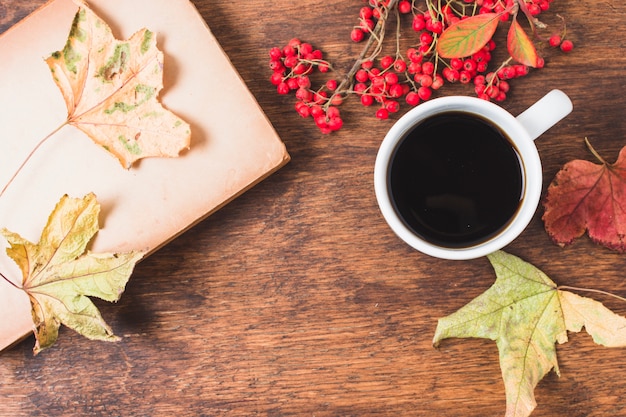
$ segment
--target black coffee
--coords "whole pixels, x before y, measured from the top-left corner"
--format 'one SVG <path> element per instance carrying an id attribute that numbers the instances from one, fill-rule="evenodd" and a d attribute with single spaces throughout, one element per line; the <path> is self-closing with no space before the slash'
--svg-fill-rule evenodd
<path id="1" fill-rule="evenodd" d="M 432 116 L 413 128 L 401 140 L 392 156 L 389 175 L 389 191 L 396 210 L 407 226 L 424 239 L 436 245 L 452 248 L 468 247 L 484 242 L 504 228 L 517 211 L 523 196 L 523 176 L 521 164 L 516 148 L 499 128 L 476 115 L 455 111 Z"/>

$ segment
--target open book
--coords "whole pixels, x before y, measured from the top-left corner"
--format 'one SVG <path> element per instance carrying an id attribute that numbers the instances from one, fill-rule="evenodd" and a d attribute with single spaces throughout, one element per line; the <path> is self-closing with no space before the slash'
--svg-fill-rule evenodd
<path id="1" fill-rule="evenodd" d="M 187 0 L 91 0 L 87 5 L 110 25 L 116 39 L 127 39 L 135 32 L 145 27 L 156 33 L 158 46 L 164 53 L 164 87 L 159 97 L 164 106 L 188 122 L 192 128 L 191 148 L 178 158 L 151 158 L 140 161 L 126 171 L 115 158 L 102 150 L 83 133 L 66 125 L 40 147 L 0 199 L 0 225 L 34 242 L 38 241 L 49 214 L 62 196 L 81 197 L 93 191 L 102 207 L 101 229 L 89 249 L 95 252 L 154 251 L 239 195 L 288 162 L 289 157 L 284 145 L 192 3 Z M 67 112 L 61 93 L 53 81 L 44 59 L 64 46 L 78 5 L 71 0 L 52 0 L 18 24 L 0 36 L 0 134 L 0 189 L 6 184 L 38 143 L 66 120 Z M 30 333 L 33 327 L 28 296 L 5 281 L 0 279 L 0 351 Z M 17 284 L 21 284 L 21 272 L 4 251 L 8 243 L 1 241 L 0 246 L 0 271 Z"/>

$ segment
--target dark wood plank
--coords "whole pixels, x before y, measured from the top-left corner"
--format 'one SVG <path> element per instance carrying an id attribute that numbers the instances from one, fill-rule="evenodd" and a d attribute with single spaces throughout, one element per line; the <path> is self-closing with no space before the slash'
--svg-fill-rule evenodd
<path id="1" fill-rule="evenodd" d="M 372 176 L 377 147 L 392 121 L 380 121 L 353 100 L 341 107 L 347 119 L 342 132 L 324 137 L 311 122 L 295 115 L 290 99 L 276 95 L 268 81 L 267 50 L 297 36 L 322 49 L 340 73 L 350 66 L 360 47 L 349 42 L 350 29 L 363 2 L 289 1 L 252 0 L 247 2 L 193 0 L 285 142 L 292 156 L 292 163 L 139 265 L 121 301 L 115 305 L 99 303 L 102 313 L 123 340 L 116 344 L 92 343 L 64 329 L 56 347 L 34 358 L 31 338 L 0 356 L 0 414 L 9 416 L 104 415 L 147 416 L 175 415 L 370 416 L 503 416 L 504 396 L 495 344 L 482 340 L 452 340 L 433 350 L 431 343 L 437 319 L 451 313 L 488 288 L 495 278 L 486 259 L 462 262 L 439 261 L 414 252 L 395 237 L 379 214 L 374 195 Z M 622 76 L 626 62 L 626 46 L 618 31 L 626 15 L 626 7 L 622 2 L 553 1 L 551 14 L 565 15 L 576 48 L 570 55 L 550 54 L 547 67 L 511 84 L 514 89 L 503 106 L 516 115 L 552 88 L 562 88 L 574 100 L 574 113 L 538 140 L 547 185 L 561 166 L 572 158 L 592 159 L 582 140 L 587 135 L 601 154 L 612 161 L 625 143 L 626 123 Z M 586 334 L 574 334 L 569 343 L 558 347 L 562 376 L 548 375 L 535 390 L 539 406 L 532 416 L 626 416 L 626 351 L 595 346 Z M 601 248 L 583 238 L 564 250 L 552 244 L 543 229 L 539 210 L 532 224 L 507 250 L 539 266 L 559 284 L 596 288 L 626 295 L 625 257 Z M 0 30 L 4 30 L 41 4 L 43 0 L 10 0 L 0 3 Z M 607 298 L 600 300 L 619 313 L 626 314 L 625 304 Z M 444 88 L 441 94 L 471 94 L 467 87 Z"/>

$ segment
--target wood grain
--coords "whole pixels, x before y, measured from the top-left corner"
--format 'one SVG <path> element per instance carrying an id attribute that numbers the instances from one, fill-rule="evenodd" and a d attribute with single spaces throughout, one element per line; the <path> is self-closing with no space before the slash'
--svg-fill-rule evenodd
<path id="1" fill-rule="evenodd" d="M 0 414 L 10 416 L 172 416 L 503 416 L 504 397 L 495 344 L 484 340 L 448 340 L 438 350 L 430 346 L 437 319 L 451 313 L 488 288 L 495 278 L 486 259 L 458 262 L 438 260 L 416 253 L 396 238 L 380 216 L 374 196 L 372 176 L 377 147 L 393 121 L 378 121 L 353 99 L 342 106 L 345 128 L 331 136 L 321 135 L 311 121 L 299 118 L 293 111 L 291 98 L 276 95 L 268 81 L 267 50 L 297 36 L 324 50 L 339 75 L 350 66 L 360 47 L 349 42 L 349 30 L 355 23 L 361 1 L 338 2 L 330 7 L 327 1 L 254 0 L 247 2 L 194 0 L 201 13 L 286 144 L 293 162 L 140 264 L 119 304 L 97 304 L 122 341 L 114 345 L 87 341 L 65 328 L 56 347 L 33 358 L 31 338 L 0 356 Z M 612 161 L 625 143 L 626 123 L 622 76 L 626 61 L 626 41 L 609 30 L 620 28 L 626 15 L 624 3 L 555 0 L 548 15 L 562 14 L 567 20 L 568 35 L 577 44 L 572 54 L 546 53 L 547 67 L 512 83 L 512 92 L 503 106 L 516 115 L 552 88 L 563 89 L 574 102 L 574 113 L 538 139 L 546 186 L 563 164 L 572 158 L 592 159 L 583 142 L 586 135 L 605 158 Z M 535 390 L 539 404 L 533 417 L 626 416 L 626 350 L 597 347 L 586 334 L 575 334 L 558 351 L 562 377 L 550 373 Z M 543 228 L 540 209 L 529 228 L 506 250 L 537 265 L 559 284 L 602 289 L 626 296 L 624 277 L 626 258 L 581 239 L 567 249 L 552 245 Z M 0 30 L 5 30 L 44 0 L 10 0 L 0 3 Z M 625 304 L 611 299 L 599 299 L 615 311 L 626 315 Z M 472 94 L 465 86 L 443 88 L 440 94 Z"/>

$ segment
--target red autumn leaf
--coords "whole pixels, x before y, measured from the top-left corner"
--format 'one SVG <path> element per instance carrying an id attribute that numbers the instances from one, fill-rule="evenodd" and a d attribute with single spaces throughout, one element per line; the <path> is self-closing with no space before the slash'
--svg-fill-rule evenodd
<path id="1" fill-rule="evenodd" d="M 592 241 L 620 252 L 626 252 L 626 146 L 620 151 L 617 161 L 613 164 L 606 163 L 589 147 L 602 163 L 598 164 L 582 160 L 570 161 L 559 171 L 549 187 L 544 204 L 545 211 L 543 218 L 547 232 L 556 243 L 563 246 L 571 243 L 577 238 L 583 235 L 586 229 Z"/>
<path id="2" fill-rule="evenodd" d="M 534 68 L 538 66 L 539 58 L 535 47 L 531 40 L 518 22 L 516 18 L 514 18 L 508 32 L 507 41 L 507 46 L 510 56 L 515 60 L 520 63 Z"/>
<path id="3" fill-rule="evenodd" d="M 460 58 L 469 56 L 477 52 L 486 45 L 496 31 L 499 21 L 500 13 L 487 13 L 480 14 L 461 20 L 447 28 L 440 36 L 437 43 L 437 52 L 443 58 Z"/>

